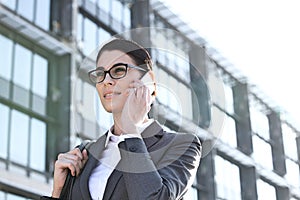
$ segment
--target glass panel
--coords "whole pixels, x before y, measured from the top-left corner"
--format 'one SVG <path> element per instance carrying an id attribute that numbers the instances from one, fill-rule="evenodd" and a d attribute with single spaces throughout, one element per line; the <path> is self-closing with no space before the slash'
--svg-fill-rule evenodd
<path id="1" fill-rule="evenodd" d="M 99 36 L 98 34 L 99 40 L 98 45 L 102 45 L 103 43 L 108 41 L 111 37 L 110 33 L 106 31 L 100 27 L 98 31 Z"/>
<path id="2" fill-rule="evenodd" d="M 111 14 L 113 17 L 114 18 L 118 21 L 121 22 L 122 20 L 122 5 L 120 1 L 118 0 L 112 0 L 112 10 Z"/>
<path id="3" fill-rule="evenodd" d="M 45 171 L 45 166 L 46 146 L 46 124 L 43 122 L 36 119 L 32 119 L 31 122 L 31 132 L 30 151 L 30 167 L 31 167 L 37 170 L 44 171 Z"/>
<path id="4" fill-rule="evenodd" d="M 111 12 L 110 11 L 110 4 L 111 0 L 99 0 L 98 3 L 99 7 L 107 13 Z"/>
<path id="5" fill-rule="evenodd" d="M 23 88 L 16 85 L 14 85 L 13 90 L 13 101 L 23 106 L 28 108 L 29 106 L 29 101 L 30 95 L 29 90 L 27 90 Z"/>
<path id="6" fill-rule="evenodd" d="M 296 141 L 296 134 L 290 127 L 285 124 L 282 124 L 282 126 L 283 142 L 285 154 L 289 157 L 295 160 L 298 160 L 297 150 Z"/>
<path id="7" fill-rule="evenodd" d="M 239 168 L 228 161 L 219 156 L 215 156 L 215 166 L 216 170 L 215 181 L 217 185 L 217 197 L 221 199 L 239 200 L 241 199 L 240 182 Z"/>
<path id="8" fill-rule="evenodd" d="M 15 10 L 16 6 L 16 0 L 1 0 L 1 3 L 5 4 L 5 5 L 13 10 Z"/>
<path id="9" fill-rule="evenodd" d="M 126 28 L 130 28 L 131 26 L 131 14 L 130 10 L 127 5 L 124 5 L 123 8 L 123 13 L 124 15 L 123 20 L 123 24 L 125 27 Z"/>
<path id="10" fill-rule="evenodd" d="M 191 94 L 192 95 L 191 91 L 188 87 L 181 83 L 178 83 L 178 94 L 177 94 L 180 99 L 182 112 L 184 117 L 188 118 L 189 119 L 193 119 L 192 98 Z"/>
<path id="11" fill-rule="evenodd" d="M 274 187 L 269 184 L 265 182 L 260 179 L 258 179 L 257 182 L 257 188 L 258 196 L 258 200 L 275 199 L 276 199 L 276 192 Z"/>
<path id="12" fill-rule="evenodd" d="M 23 16 L 24 17 L 31 21 L 33 20 L 33 16 L 34 10 L 33 11 L 34 5 L 34 0 L 18 0 L 18 8 L 17 12 Z"/>
<path id="13" fill-rule="evenodd" d="M 29 117 L 26 115 L 22 113 L 15 110 L 13 110 L 12 113 L 11 129 L 10 148 L 10 156 L 11 160 L 21 164 L 26 165 L 27 164 L 28 152 L 28 139 L 29 121 Z"/>
<path id="14" fill-rule="evenodd" d="M 84 40 L 84 54 L 86 55 L 90 55 L 96 48 L 97 43 L 96 34 L 97 28 L 96 24 L 95 24 L 91 21 L 89 19 L 85 18 L 84 23 L 84 29 L 85 33 Z"/>
<path id="15" fill-rule="evenodd" d="M 271 146 L 267 143 L 255 135 L 254 137 L 253 135 L 253 157 L 258 165 L 264 166 L 266 168 L 271 170 L 273 169 L 272 158 Z M 263 152 L 265 153 L 262 153 Z"/>
<path id="16" fill-rule="evenodd" d="M 158 94 L 157 98 L 159 101 L 160 102 L 165 105 L 168 105 L 168 94 L 167 96 L 168 90 L 167 91 L 168 81 L 168 77 L 167 73 L 163 70 L 162 69 L 158 69 L 157 80 L 157 86 Z"/>
<path id="17" fill-rule="evenodd" d="M 12 60 L 12 56 L 13 42 L 7 38 L 1 35 L 0 36 L 0 42 L 1 46 L 0 51 L 0 61 L 1 59 L 0 66 L 0 76 L 1 76 L 8 80 L 11 80 L 11 76 Z"/>
<path id="18" fill-rule="evenodd" d="M 228 113 L 232 114 L 234 113 L 234 109 L 233 105 L 234 107 L 233 98 L 233 92 L 231 87 L 225 84 L 224 85 L 224 89 L 226 101 L 225 102 L 226 108 L 225 108 Z"/>
<path id="19" fill-rule="evenodd" d="M 34 57 L 33 78 L 32 76 L 33 80 L 32 91 L 33 92 L 43 97 L 46 97 L 47 95 L 47 83 L 48 65 L 48 61 L 44 58 L 36 54 L 35 53 Z"/>
<path id="20" fill-rule="evenodd" d="M 35 21 L 36 24 L 46 30 L 49 30 L 50 16 L 50 0 L 44 0 L 42 1 L 36 1 L 37 5 Z"/>
<path id="21" fill-rule="evenodd" d="M 300 188 L 300 180 L 299 165 L 291 160 L 287 159 L 286 160 L 286 166 L 287 172 L 285 176 L 285 178 L 289 181 L 287 182 L 295 187 Z"/>
<path id="22" fill-rule="evenodd" d="M 15 83 L 23 87 L 24 88 L 29 90 L 30 86 L 31 62 L 31 55 L 32 55 L 30 51 L 22 46 L 21 46 L 17 44 L 16 46 L 15 59 L 14 57 L 15 63 L 13 79 L 14 83 Z"/>
<path id="23" fill-rule="evenodd" d="M 265 115 L 261 112 L 255 108 L 254 107 L 250 107 L 250 114 L 251 124 L 252 130 L 253 132 L 258 134 L 267 140 L 269 140 L 269 126 L 267 116 Z"/>
<path id="24" fill-rule="evenodd" d="M 188 189 L 187 193 L 184 195 L 184 199 L 191 200 L 197 200 L 198 199 L 197 190 L 196 188 L 192 187 L 189 189 Z"/>
<path id="25" fill-rule="evenodd" d="M 83 29 L 82 25 L 83 23 L 83 18 L 82 14 L 78 14 L 77 19 L 77 34 L 76 32 L 77 36 L 77 41 L 80 43 L 78 44 L 79 46 L 82 45 L 83 35 L 83 31 L 82 33 Z M 80 48 L 82 48 L 81 46 Z"/>
<path id="26" fill-rule="evenodd" d="M 7 148 L 8 136 L 8 132 L 9 114 L 9 109 L 8 107 L 3 105 L 4 104 L 0 104 L 0 119 L 1 117 L 0 124 L 0 157 L 5 158 L 7 158 Z"/>
<path id="27" fill-rule="evenodd" d="M 26 198 L 16 195 L 9 193 L 7 193 L 7 199 L 5 200 L 26 200 Z"/>
<path id="28" fill-rule="evenodd" d="M 233 147 L 237 147 L 236 131 L 235 126 L 235 120 L 232 118 L 226 115 L 226 117 L 224 123 L 223 130 L 221 136 L 222 141 L 228 144 Z"/>
<path id="29" fill-rule="evenodd" d="M 5 199 L 5 193 L 1 191 L 0 192 L 0 199 L 6 200 Z"/>
<path id="30" fill-rule="evenodd" d="M 180 103 L 182 102 L 178 102 L 179 100 L 178 94 L 179 96 L 178 89 L 178 81 L 174 78 L 171 76 L 169 76 L 169 85 L 166 85 L 166 88 L 168 91 L 167 95 L 169 95 L 169 99 L 168 106 L 174 111 L 178 113 L 182 112 L 181 111 L 181 106 L 185 106 Z"/>

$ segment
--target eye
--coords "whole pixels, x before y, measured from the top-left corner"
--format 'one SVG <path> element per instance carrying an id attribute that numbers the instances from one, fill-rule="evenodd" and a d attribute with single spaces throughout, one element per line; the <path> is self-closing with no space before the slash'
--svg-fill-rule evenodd
<path id="1" fill-rule="evenodd" d="M 125 74 L 126 72 L 126 67 L 124 66 L 117 66 L 111 69 L 111 74 L 115 76 L 121 76 Z"/>
<path id="2" fill-rule="evenodd" d="M 99 77 L 104 75 L 104 71 L 102 70 L 97 70 L 95 73 L 96 76 Z"/>

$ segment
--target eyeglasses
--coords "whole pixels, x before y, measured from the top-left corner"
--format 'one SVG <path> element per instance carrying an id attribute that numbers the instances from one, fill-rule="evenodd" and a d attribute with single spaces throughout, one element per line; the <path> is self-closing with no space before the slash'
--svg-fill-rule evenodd
<path id="1" fill-rule="evenodd" d="M 99 83 L 103 82 L 105 78 L 107 73 L 109 74 L 112 79 L 120 79 L 126 76 L 127 72 L 128 72 L 128 68 L 131 68 L 147 72 L 149 70 L 144 69 L 140 67 L 129 64 L 121 63 L 116 63 L 118 64 L 114 64 L 109 70 L 105 71 L 103 67 L 99 67 L 95 69 L 88 72 L 89 78 L 91 81 L 92 82 L 96 84 Z"/>

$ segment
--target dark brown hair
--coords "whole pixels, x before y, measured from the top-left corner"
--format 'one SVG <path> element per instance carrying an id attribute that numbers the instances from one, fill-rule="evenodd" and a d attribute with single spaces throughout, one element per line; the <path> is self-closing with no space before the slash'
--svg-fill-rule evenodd
<path id="1" fill-rule="evenodd" d="M 98 60 L 103 52 L 106 51 L 119 50 L 125 53 L 129 56 L 135 61 L 137 65 L 143 68 L 148 70 L 152 70 L 152 61 L 149 52 L 143 47 L 137 43 L 131 40 L 122 39 L 120 38 L 116 38 L 103 45 L 99 52 L 98 51 L 96 62 L 98 62 Z"/>

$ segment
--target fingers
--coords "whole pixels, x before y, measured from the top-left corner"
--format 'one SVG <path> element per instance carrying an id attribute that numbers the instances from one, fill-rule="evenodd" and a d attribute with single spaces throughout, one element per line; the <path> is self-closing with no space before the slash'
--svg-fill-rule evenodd
<path id="1" fill-rule="evenodd" d="M 147 103 L 149 103 L 151 99 L 151 95 L 149 89 L 142 81 L 138 80 L 137 80 L 133 82 L 129 85 L 130 91 L 131 94 L 134 91 L 134 92 L 136 99 L 143 99 L 147 100 Z M 133 88 L 134 90 L 132 90 Z"/>
<path id="2" fill-rule="evenodd" d="M 70 169 L 72 176 L 77 176 L 79 175 L 81 170 L 85 164 L 88 158 L 87 151 L 85 150 L 82 152 L 77 148 L 74 149 L 66 153 L 60 153 L 56 162 L 56 167 L 62 170 L 67 169 L 67 168 Z"/>

